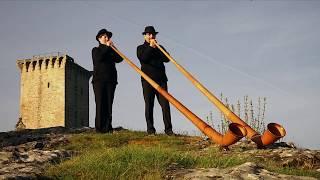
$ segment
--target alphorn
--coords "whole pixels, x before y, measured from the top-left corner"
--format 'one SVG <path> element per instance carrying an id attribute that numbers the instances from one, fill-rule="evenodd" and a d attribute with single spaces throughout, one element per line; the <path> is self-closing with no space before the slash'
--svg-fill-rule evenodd
<path id="1" fill-rule="evenodd" d="M 158 84 L 154 81 L 140 69 L 128 58 L 122 53 L 113 45 L 112 44 L 111 48 L 118 54 L 137 72 L 154 88 L 163 96 L 173 105 L 186 117 L 202 132 L 207 136 L 214 142 L 225 148 L 235 143 L 245 136 L 246 136 L 247 132 L 245 128 L 241 125 L 236 123 L 231 123 L 229 126 L 229 130 L 225 133 L 227 134 L 223 135 L 218 132 L 202 120 L 192 112 L 176 99 L 169 93 L 165 90 Z"/>
<path id="2" fill-rule="evenodd" d="M 261 148 L 268 145 L 272 144 L 278 140 L 286 135 L 286 132 L 284 128 L 280 125 L 276 123 L 271 123 L 267 125 L 267 130 L 261 135 L 253 129 L 239 117 L 230 110 L 216 97 L 206 88 L 175 60 L 157 43 L 155 43 L 155 44 L 160 51 L 174 64 L 181 73 L 185 75 L 186 78 L 190 80 L 193 85 L 199 90 L 224 114 L 227 119 L 234 123 L 240 124 L 246 128 L 247 132 L 247 137 L 257 144 L 258 148 Z"/>

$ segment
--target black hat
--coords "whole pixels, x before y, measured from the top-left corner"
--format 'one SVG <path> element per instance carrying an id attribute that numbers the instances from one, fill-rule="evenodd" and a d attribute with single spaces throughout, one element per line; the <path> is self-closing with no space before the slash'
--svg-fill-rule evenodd
<path id="1" fill-rule="evenodd" d="M 147 33 L 156 34 L 159 32 L 156 32 L 154 27 L 152 26 L 146 26 L 144 32 L 141 33 L 144 35 Z"/>
<path id="2" fill-rule="evenodd" d="M 98 39 L 100 35 L 106 34 L 108 37 L 109 38 L 113 37 L 112 36 L 112 32 L 108 31 L 105 29 L 101 29 L 97 34 L 96 36 L 96 40 L 99 41 Z"/>

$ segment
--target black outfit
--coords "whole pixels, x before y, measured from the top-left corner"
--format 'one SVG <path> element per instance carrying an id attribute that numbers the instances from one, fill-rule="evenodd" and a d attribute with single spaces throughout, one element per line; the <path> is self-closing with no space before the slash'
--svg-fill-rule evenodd
<path id="1" fill-rule="evenodd" d="M 95 125 L 97 131 L 102 132 L 112 132 L 112 107 L 114 96 L 115 91 L 117 83 L 117 71 L 114 63 L 118 63 L 123 60 L 111 47 L 101 44 L 100 43 L 99 47 L 94 47 L 92 50 L 93 68 L 94 66 L 93 78 L 92 82 L 95 95 L 96 110 Z"/>
<path id="2" fill-rule="evenodd" d="M 163 89 L 167 90 L 167 81 L 168 81 L 165 70 L 164 62 L 169 62 L 169 60 L 158 48 L 154 48 L 150 47 L 149 43 L 145 42 L 143 44 L 137 47 L 137 56 L 140 61 L 141 65 L 141 70 L 145 73 L 152 79 L 160 85 Z M 155 96 L 156 96 L 160 105 L 162 109 L 164 125 L 165 125 L 165 133 L 172 134 L 172 126 L 171 121 L 170 106 L 168 100 L 166 99 L 160 94 L 146 81 L 141 77 L 142 84 L 143 90 L 143 94 L 145 102 L 145 116 L 147 124 L 147 132 L 150 134 L 156 133 L 155 132 L 153 115 L 154 101 Z"/>

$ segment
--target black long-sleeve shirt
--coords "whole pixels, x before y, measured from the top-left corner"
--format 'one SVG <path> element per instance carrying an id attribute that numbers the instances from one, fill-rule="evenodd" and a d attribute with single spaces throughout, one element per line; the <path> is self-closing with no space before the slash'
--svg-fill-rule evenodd
<path id="1" fill-rule="evenodd" d="M 137 49 L 137 56 L 141 64 L 141 70 L 145 73 L 152 79 L 157 82 L 167 82 L 168 80 L 165 70 L 164 62 L 169 62 L 169 60 L 158 48 L 154 48 L 150 47 L 149 43 L 145 41 L 144 44 L 138 46 Z M 141 76 L 142 81 L 144 81 L 144 80 Z M 165 50 L 162 46 L 161 47 Z"/>
<path id="2" fill-rule="evenodd" d="M 92 50 L 92 56 L 94 72 L 93 73 L 93 82 L 102 81 L 104 82 L 117 83 L 117 72 L 115 64 L 120 62 L 124 60 L 110 47 L 102 44 L 101 43 L 98 47 L 94 47 Z"/>

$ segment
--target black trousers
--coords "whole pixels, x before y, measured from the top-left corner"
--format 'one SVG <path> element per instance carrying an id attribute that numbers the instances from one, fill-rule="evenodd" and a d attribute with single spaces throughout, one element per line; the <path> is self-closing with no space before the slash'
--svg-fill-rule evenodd
<path id="1" fill-rule="evenodd" d="M 142 81 L 143 92 L 145 103 L 145 116 L 147 124 L 147 132 L 150 133 L 155 133 L 154 122 L 153 114 L 154 106 L 154 102 L 155 96 L 156 96 L 161 107 L 162 108 L 163 120 L 165 127 L 165 133 L 172 132 L 172 126 L 171 121 L 170 106 L 168 100 L 166 99 L 160 94 L 146 81 Z M 162 82 L 158 83 L 161 87 L 167 91 L 167 83 L 165 82 Z"/>
<path id="2" fill-rule="evenodd" d="M 101 82 L 97 81 L 99 82 L 93 82 L 93 86 L 95 97 L 96 108 L 95 127 L 97 131 L 104 132 L 108 132 L 112 131 L 112 108 L 114 97 L 116 87 L 116 83 Z"/>

